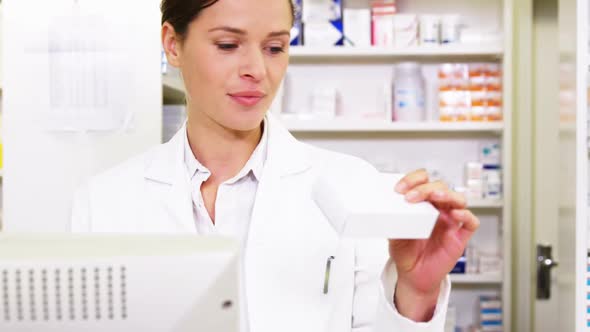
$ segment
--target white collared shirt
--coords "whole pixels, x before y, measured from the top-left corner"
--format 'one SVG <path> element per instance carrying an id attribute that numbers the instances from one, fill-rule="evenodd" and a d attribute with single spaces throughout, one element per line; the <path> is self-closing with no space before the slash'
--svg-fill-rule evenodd
<path id="1" fill-rule="evenodd" d="M 263 133 L 260 141 L 247 162 L 237 175 L 219 185 L 215 202 L 215 225 L 213 222 L 205 206 L 201 190 L 201 185 L 208 180 L 211 175 L 211 171 L 201 164 L 192 152 L 188 139 L 188 131 L 184 136 L 184 162 L 191 182 L 194 220 L 198 234 L 203 235 L 220 235 L 238 239 L 243 246 L 246 241 L 256 194 L 266 158 L 268 129 L 267 130 L 266 118 L 263 123 Z"/>

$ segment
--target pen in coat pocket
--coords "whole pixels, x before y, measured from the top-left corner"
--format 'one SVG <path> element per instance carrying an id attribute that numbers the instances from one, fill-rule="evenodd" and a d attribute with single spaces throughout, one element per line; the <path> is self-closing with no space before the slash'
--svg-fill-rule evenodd
<path id="1" fill-rule="evenodd" d="M 336 258 L 333 256 L 329 256 L 326 263 L 325 277 L 324 284 L 324 289 L 323 293 L 326 294 L 328 293 L 329 287 L 330 273 L 332 261 Z"/>

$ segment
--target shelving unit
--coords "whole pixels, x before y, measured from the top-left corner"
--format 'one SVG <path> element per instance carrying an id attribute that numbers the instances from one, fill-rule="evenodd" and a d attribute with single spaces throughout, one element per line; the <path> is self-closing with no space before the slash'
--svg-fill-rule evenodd
<path id="1" fill-rule="evenodd" d="M 311 133 L 316 132 L 320 133 L 324 132 L 409 132 L 414 133 L 418 132 L 427 133 L 431 132 L 436 133 L 447 132 L 451 133 L 464 132 L 483 132 L 501 135 L 504 128 L 503 123 L 499 122 L 456 122 L 452 123 L 432 122 L 402 123 L 396 123 L 384 120 L 344 119 L 300 120 L 295 118 L 284 117 L 283 122 L 290 131 L 304 133 L 304 132 Z"/>
<path id="2" fill-rule="evenodd" d="M 162 77 L 163 91 L 163 95 L 165 103 L 176 104 L 183 104 L 185 96 L 184 85 L 181 78 L 179 74 L 172 72 L 173 73 L 163 74 Z"/>
<path id="3" fill-rule="evenodd" d="M 501 285 L 503 280 L 501 275 L 497 275 L 491 274 L 490 275 L 484 274 L 451 274 L 451 281 L 453 284 L 464 285 Z"/>
<path id="4" fill-rule="evenodd" d="M 504 203 L 501 201 L 496 201 L 476 200 L 470 200 L 472 201 L 468 201 L 468 208 L 473 209 L 501 209 L 504 207 Z"/>
<path id="5" fill-rule="evenodd" d="M 466 0 L 452 0 L 453 12 L 475 16 L 470 18 L 472 25 L 491 26 L 495 24 L 502 33 L 501 41 L 476 44 L 461 44 L 425 47 L 419 46 L 400 49 L 337 47 L 312 48 L 292 47 L 290 51 L 290 65 L 285 86 L 283 102 L 272 111 L 279 113 L 284 125 L 300 140 L 325 148 L 358 156 L 385 171 L 408 171 L 419 168 L 436 168 L 456 184 L 463 174 L 464 163 L 470 158 L 475 162 L 478 143 L 499 142 L 502 148 L 504 198 L 500 201 L 470 200 L 467 205 L 481 220 L 481 228 L 472 241 L 488 250 L 494 245 L 503 256 L 503 272 L 492 275 L 452 275 L 453 290 L 451 301 L 458 311 L 457 324 L 465 328 L 473 319 L 478 295 L 498 295 L 502 298 L 504 331 L 511 331 L 511 193 L 511 189 L 512 119 L 512 1 L 504 0 L 476 3 Z M 419 123 L 394 123 L 387 119 L 387 95 L 381 92 L 388 87 L 394 64 L 405 61 L 424 63 L 424 74 L 440 63 L 466 63 L 489 62 L 500 63 L 504 70 L 503 98 L 504 116 L 503 122 L 467 122 L 445 123 L 434 121 Z M 315 118 L 306 113 L 313 90 L 326 86 L 338 88 L 340 110 L 336 118 Z M 422 14 L 449 13 L 442 3 L 431 0 L 398 0 L 400 12 Z M 377 114 L 384 110 L 382 120 Z"/>
<path id="6" fill-rule="evenodd" d="M 576 133 L 576 123 L 574 122 L 568 122 L 566 123 L 560 123 L 559 128 L 559 133 L 563 135 L 571 135 Z"/>
<path id="7" fill-rule="evenodd" d="M 319 58 L 400 58 L 408 57 L 417 58 L 434 58 L 439 59 L 442 57 L 458 58 L 456 57 L 471 57 L 495 59 L 501 58 L 504 52 L 502 43 L 501 42 L 491 43 L 456 45 L 418 46 L 399 49 L 393 49 L 372 47 L 366 48 L 338 47 L 315 48 L 299 47 L 292 47 L 290 50 L 290 56 L 292 61 Z"/>
<path id="8" fill-rule="evenodd" d="M 163 87 L 177 92 L 179 93 L 183 93 L 184 95 L 184 86 L 182 80 L 178 74 L 164 74 L 163 73 L 162 78 Z"/>
<path id="9" fill-rule="evenodd" d="M 476 151 L 478 142 L 499 142 L 502 146 L 502 160 L 505 167 L 503 174 L 504 199 L 500 201 L 470 200 L 467 205 L 482 221 L 482 229 L 474 238 L 475 242 L 496 246 L 503 255 L 503 270 L 501 274 L 487 275 L 472 274 L 450 276 L 454 286 L 451 301 L 457 301 L 458 322 L 473 321 L 476 300 L 479 294 L 502 296 L 504 331 L 511 332 L 511 193 L 511 189 L 512 119 L 512 12 L 513 0 L 497 0 L 483 3 L 466 0 L 452 0 L 453 12 L 474 16 L 469 19 L 471 25 L 501 30 L 501 40 L 476 44 L 462 44 L 424 47 L 420 46 L 401 49 L 336 47 L 311 48 L 305 47 L 290 47 L 290 64 L 285 84 L 295 75 L 306 79 L 290 91 L 280 92 L 271 111 L 278 115 L 286 127 L 300 140 L 326 148 L 351 154 L 373 162 L 385 155 L 393 155 L 399 159 L 410 156 L 403 168 L 399 163 L 390 168 L 404 170 L 415 161 L 416 168 L 441 163 L 448 169 L 454 167 L 452 178 L 456 178 L 462 175 L 463 160 L 457 151 L 463 148 L 473 155 Z M 377 111 L 381 109 L 370 89 L 382 89 L 383 85 L 374 84 L 392 74 L 393 64 L 403 61 L 414 61 L 430 65 L 449 62 L 494 62 L 502 64 L 504 71 L 503 97 L 504 117 L 503 122 L 467 122 L 443 123 L 436 121 L 421 123 L 394 123 L 385 119 L 368 119 L 348 114 L 344 117 L 331 119 L 303 118 L 284 112 L 284 98 L 305 98 L 312 86 L 324 82 L 332 86 L 348 80 L 360 87 L 360 91 L 349 89 L 345 92 L 347 98 L 354 94 L 355 110 L 361 109 Z M 399 10 L 419 14 L 448 13 L 449 4 L 430 0 L 398 0 Z M 184 98 L 182 81 L 176 73 L 163 75 L 164 99 L 172 103 L 182 103 Z M 364 97 L 367 103 L 358 100 Z"/>

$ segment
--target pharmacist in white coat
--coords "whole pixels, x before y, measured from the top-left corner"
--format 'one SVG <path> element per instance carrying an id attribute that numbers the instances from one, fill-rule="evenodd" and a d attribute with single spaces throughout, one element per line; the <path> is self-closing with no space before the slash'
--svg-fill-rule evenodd
<path id="1" fill-rule="evenodd" d="M 245 302 L 242 329 L 253 332 L 290 331 L 392 331 L 443 331 L 450 286 L 447 276 L 480 223 L 465 207 L 464 198 L 448 189 L 443 183 L 429 182 L 425 171 L 414 171 L 393 187 L 411 202 L 430 201 L 441 213 L 430 240 L 357 241 L 340 239 L 311 198 L 311 188 L 318 174 L 340 167 L 356 170 L 349 176 L 362 177 L 377 172 L 370 165 L 356 158 L 315 148 L 297 141 L 272 115 L 266 114 L 288 65 L 289 29 L 294 18 L 290 0 L 163 0 L 162 5 L 163 18 L 162 39 L 169 63 L 181 69 L 187 92 L 188 122 L 172 140 L 90 180 L 75 198 L 71 229 L 76 232 L 125 233 L 186 233 L 227 235 L 242 241 L 245 257 Z M 326 265 L 331 260 L 331 273 L 326 285 Z"/>

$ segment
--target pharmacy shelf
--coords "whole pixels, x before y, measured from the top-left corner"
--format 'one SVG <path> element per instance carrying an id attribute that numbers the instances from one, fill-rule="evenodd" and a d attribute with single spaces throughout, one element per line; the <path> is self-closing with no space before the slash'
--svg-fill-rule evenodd
<path id="1" fill-rule="evenodd" d="M 503 208 L 504 205 L 502 201 L 482 200 L 468 200 L 468 208 L 473 209 L 499 209 Z"/>
<path id="2" fill-rule="evenodd" d="M 559 211 L 562 213 L 571 213 L 575 212 L 576 207 L 575 204 L 569 203 L 560 203 L 558 207 Z"/>
<path id="3" fill-rule="evenodd" d="M 477 285 L 499 285 L 503 283 L 502 276 L 499 274 L 451 274 L 451 282 L 454 284 L 459 284 L 468 285 L 472 284 Z"/>
<path id="4" fill-rule="evenodd" d="M 399 57 L 403 58 L 414 57 L 420 58 L 427 57 L 433 57 L 437 58 L 444 57 L 465 57 L 488 58 L 498 59 L 502 57 L 504 53 L 503 45 L 500 41 L 496 43 L 476 44 L 439 45 L 431 46 L 419 46 L 395 49 L 396 48 L 364 47 L 330 47 L 320 48 L 300 46 L 291 47 L 290 52 L 290 56 L 291 60 L 299 60 L 321 58 L 394 58 Z"/>
<path id="5" fill-rule="evenodd" d="M 184 92 L 184 86 L 182 80 L 179 75 L 169 74 L 163 74 L 162 76 L 162 80 L 163 86 L 180 92 Z"/>
<path id="6" fill-rule="evenodd" d="M 183 81 L 178 74 L 163 74 L 162 76 L 163 94 L 164 100 L 171 103 L 184 103 L 185 96 L 184 85 Z"/>
<path id="7" fill-rule="evenodd" d="M 480 17 L 485 19 L 475 23 L 486 31 L 498 30 L 502 33 L 498 41 L 481 42 L 477 44 L 459 44 L 424 47 L 420 46 L 400 49 L 369 47 L 330 47 L 316 48 L 304 46 L 290 48 L 290 65 L 300 77 L 318 77 L 319 82 L 331 82 L 341 80 L 344 75 L 335 72 L 336 67 L 350 70 L 353 75 L 371 66 L 386 67 L 406 60 L 427 65 L 442 63 L 465 63 L 492 62 L 501 64 L 504 68 L 503 81 L 504 123 L 393 123 L 384 117 L 382 121 L 375 119 L 316 119 L 310 120 L 294 117 L 282 119 L 286 127 L 300 139 L 313 144 L 319 141 L 327 147 L 345 146 L 352 141 L 375 141 L 374 150 L 370 154 L 389 153 L 387 147 L 380 142 L 395 137 L 402 145 L 405 140 L 421 139 L 444 142 L 451 137 L 475 142 L 492 139 L 503 145 L 502 160 L 507 165 L 512 164 L 513 152 L 513 76 L 514 61 L 513 48 L 507 46 L 514 44 L 514 10 L 516 6 L 513 0 L 501 0 L 475 6 L 471 0 L 457 2 L 457 12 L 471 13 L 470 18 Z M 505 253 L 502 268 L 503 272 L 492 275 L 452 275 L 451 280 L 459 289 L 456 297 L 458 308 L 466 309 L 459 314 L 474 317 L 477 313 L 475 304 L 477 295 L 486 294 L 492 290 L 502 298 L 504 331 L 512 332 L 512 307 L 513 289 L 511 276 L 513 271 L 512 248 L 513 213 L 512 208 L 512 191 L 507 189 L 501 202 L 478 201 L 468 200 L 468 206 L 477 214 L 493 214 L 492 219 L 497 219 L 501 232 L 500 251 Z M 408 1 L 408 9 L 418 14 L 440 10 L 440 1 L 424 0 L 418 5 Z M 504 172 L 504 188 L 512 188 L 513 173 L 508 167 Z M 470 318 L 456 322 L 463 328 L 470 324 Z M 369 159 L 357 146 L 349 149 Z M 293 84 L 308 84 L 307 78 Z M 381 110 L 371 109 L 362 113 L 374 113 Z M 307 91 L 308 87 L 304 87 L 303 92 Z M 382 76 L 375 76 L 382 80 Z"/>
<path id="8" fill-rule="evenodd" d="M 561 134 L 574 134 L 576 131 L 576 123 L 574 122 L 566 122 L 564 123 L 560 123 L 559 128 L 560 135 Z"/>
<path id="9" fill-rule="evenodd" d="M 436 122 L 419 122 L 413 123 L 389 122 L 381 120 L 336 119 L 308 120 L 303 120 L 291 118 L 281 118 L 287 129 L 293 132 L 405 132 L 409 133 L 418 132 L 485 132 L 494 133 L 500 135 L 505 127 L 502 122 L 454 122 L 450 123 Z"/>

